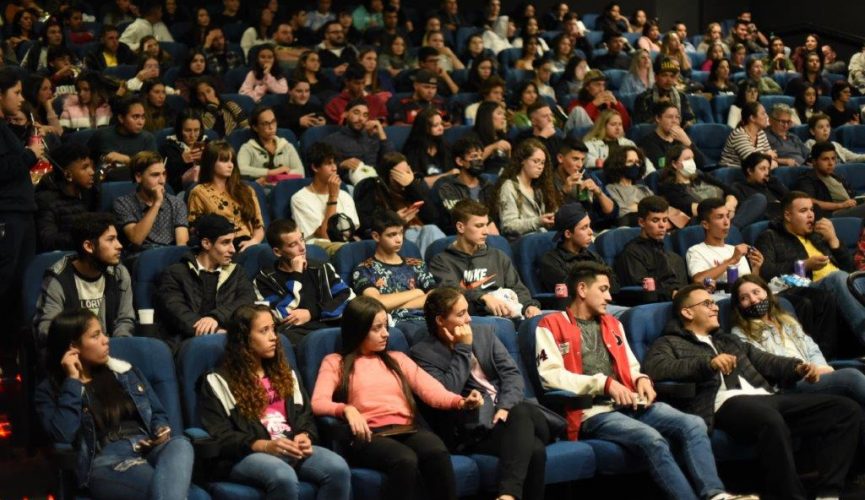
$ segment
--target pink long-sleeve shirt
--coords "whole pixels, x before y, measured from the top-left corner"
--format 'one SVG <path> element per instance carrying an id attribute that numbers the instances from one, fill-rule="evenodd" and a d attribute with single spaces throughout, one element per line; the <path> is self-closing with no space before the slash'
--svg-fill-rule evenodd
<path id="1" fill-rule="evenodd" d="M 239 90 L 239 94 L 251 97 L 255 102 L 259 102 L 267 93 L 282 94 L 286 94 L 288 90 L 287 80 L 283 77 L 278 79 L 270 74 L 266 74 L 263 79 L 257 79 L 254 72 L 250 71 L 244 81 Z"/>
<path id="2" fill-rule="evenodd" d="M 389 425 L 407 425 L 413 423 L 409 405 L 404 396 L 398 377 L 388 369 L 382 360 L 376 355 L 358 356 L 355 361 L 349 385 L 347 403 L 338 403 L 333 401 L 333 394 L 339 384 L 342 356 L 338 354 L 330 354 L 323 359 L 313 393 L 312 410 L 315 415 L 343 418 L 346 404 L 354 406 L 365 418 L 371 429 Z M 387 353 L 397 362 L 412 390 L 422 400 L 434 408 L 443 409 L 457 409 L 462 396 L 450 392 L 439 382 L 420 367 L 406 355 L 400 352 Z"/>

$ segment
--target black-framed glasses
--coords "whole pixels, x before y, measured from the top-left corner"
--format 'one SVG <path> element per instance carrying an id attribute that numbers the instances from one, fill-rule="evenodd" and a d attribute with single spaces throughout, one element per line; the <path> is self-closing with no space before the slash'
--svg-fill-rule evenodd
<path id="1" fill-rule="evenodd" d="M 698 306 L 703 306 L 707 308 L 712 308 L 717 306 L 716 302 L 712 299 L 706 299 L 706 300 L 687 306 L 683 308 L 688 309 Z"/>

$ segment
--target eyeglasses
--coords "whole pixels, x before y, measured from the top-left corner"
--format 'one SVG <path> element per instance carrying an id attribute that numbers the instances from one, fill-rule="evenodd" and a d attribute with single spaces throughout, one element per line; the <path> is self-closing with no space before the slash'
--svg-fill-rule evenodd
<path id="1" fill-rule="evenodd" d="M 788 125 L 786 126 L 792 125 L 793 121 L 789 119 L 785 120 L 781 120 L 773 117 L 770 117 L 772 120 L 777 122 L 783 125 Z"/>
<path id="2" fill-rule="evenodd" d="M 703 306 L 710 309 L 716 307 L 717 307 L 717 305 L 713 299 L 706 299 L 706 300 L 687 306 L 683 308 L 688 309 L 699 306 Z"/>

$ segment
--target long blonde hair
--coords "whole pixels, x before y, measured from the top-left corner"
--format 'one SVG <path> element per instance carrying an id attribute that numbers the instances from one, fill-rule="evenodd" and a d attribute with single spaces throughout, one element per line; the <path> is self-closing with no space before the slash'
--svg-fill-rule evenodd
<path id="1" fill-rule="evenodd" d="M 602 112 L 595 122 L 594 125 L 584 137 L 584 141 L 599 140 L 603 141 L 607 140 L 606 127 L 612 117 L 617 116 L 621 118 L 621 114 L 616 110 L 609 109 Z"/>

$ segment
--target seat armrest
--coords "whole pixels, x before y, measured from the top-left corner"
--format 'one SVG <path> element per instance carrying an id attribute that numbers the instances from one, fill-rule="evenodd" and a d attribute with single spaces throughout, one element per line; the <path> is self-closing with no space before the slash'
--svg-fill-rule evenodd
<path id="1" fill-rule="evenodd" d="M 350 442 L 353 438 L 353 434 L 350 427 L 347 422 L 337 418 L 329 416 L 317 417 L 322 441 L 327 447 L 332 447 L 337 446 L 341 443 Z"/>
<path id="2" fill-rule="evenodd" d="M 219 446 L 217 441 L 206 431 L 200 428 L 188 428 L 184 430 L 184 434 L 191 442 L 195 451 L 196 458 L 207 459 L 215 458 L 219 456 Z"/>
<path id="3" fill-rule="evenodd" d="M 668 399 L 689 399 L 695 397 L 696 393 L 696 383 L 678 382 L 664 381 L 666 382 L 656 382 L 654 386 L 656 392 L 659 398 L 663 400 Z"/>
<path id="4" fill-rule="evenodd" d="M 834 369 L 853 368 L 863 372 L 865 372 L 865 359 L 861 358 L 855 358 L 851 359 L 841 359 L 829 361 L 829 365 Z"/>
<path id="5" fill-rule="evenodd" d="M 552 390 L 544 393 L 544 402 L 549 406 L 556 409 L 562 409 L 566 406 L 571 409 L 587 409 L 592 407 L 594 398 L 590 395 L 579 395 L 570 391 L 564 390 Z"/>

